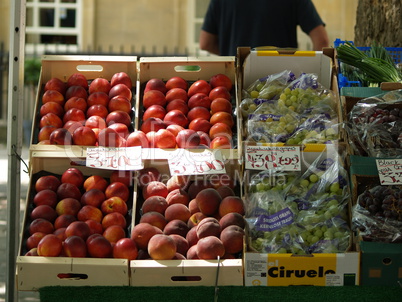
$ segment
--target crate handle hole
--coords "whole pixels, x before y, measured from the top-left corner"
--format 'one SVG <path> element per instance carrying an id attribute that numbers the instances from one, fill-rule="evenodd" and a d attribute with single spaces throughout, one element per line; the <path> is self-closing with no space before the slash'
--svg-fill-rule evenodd
<path id="1" fill-rule="evenodd" d="M 392 259 L 387 257 L 388 258 L 384 258 L 383 260 L 383 264 L 386 265 L 391 265 L 392 263 Z"/>
<path id="2" fill-rule="evenodd" d="M 197 282 L 202 280 L 203 279 L 199 276 L 173 276 L 172 275 L 171 280 L 176 282 L 179 281 L 184 281 L 188 282 L 188 281 L 192 282 L 197 281 Z"/>
<path id="3" fill-rule="evenodd" d="M 77 71 L 82 72 L 99 72 L 103 71 L 103 66 L 99 65 L 79 65 L 76 67 Z"/>
<path id="4" fill-rule="evenodd" d="M 70 279 L 79 280 L 83 280 L 88 279 L 88 275 L 86 274 L 68 273 L 60 273 L 56 276 L 60 279 L 65 279 L 72 280 Z"/>
<path id="5" fill-rule="evenodd" d="M 178 65 L 174 67 L 174 70 L 177 72 L 199 72 L 201 70 L 201 66 L 197 65 Z"/>

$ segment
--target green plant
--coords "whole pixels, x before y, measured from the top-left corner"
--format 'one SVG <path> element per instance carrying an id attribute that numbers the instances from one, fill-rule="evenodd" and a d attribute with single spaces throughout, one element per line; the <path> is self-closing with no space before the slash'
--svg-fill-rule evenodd
<path id="1" fill-rule="evenodd" d="M 30 85 L 35 85 L 38 83 L 40 74 L 41 67 L 41 63 L 40 59 L 36 58 L 30 58 L 32 59 L 27 59 L 25 60 L 24 71 L 24 78 L 25 84 Z"/>

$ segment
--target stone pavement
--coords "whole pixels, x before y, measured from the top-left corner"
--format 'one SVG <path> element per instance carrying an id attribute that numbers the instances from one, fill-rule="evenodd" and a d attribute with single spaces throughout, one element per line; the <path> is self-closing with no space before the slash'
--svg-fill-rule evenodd
<path id="1" fill-rule="evenodd" d="M 6 235 L 7 229 L 7 196 L 8 164 L 7 145 L 0 145 L 0 218 L 0 301 L 5 301 L 5 290 L 6 292 L 5 283 L 8 272 L 6 270 L 6 247 L 8 243 Z M 26 195 L 29 182 L 29 177 L 27 173 L 23 172 L 25 169 L 25 165 L 21 162 L 21 181 L 20 204 L 20 221 L 22 222 L 25 212 Z M 24 302 L 31 301 L 40 301 L 38 292 L 24 291 L 18 291 L 18 301 Z M 28 165 L 29 150 L 25 147 L 23 147 L 21 156 Z"/>

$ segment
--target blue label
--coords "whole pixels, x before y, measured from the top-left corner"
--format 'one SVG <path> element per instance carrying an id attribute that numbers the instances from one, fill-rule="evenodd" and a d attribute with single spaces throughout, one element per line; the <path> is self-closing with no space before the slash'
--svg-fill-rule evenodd
<path id="1" fill-rule="evenodd" d="M 292 224 L 294 221 L 294 214 L 288 207 L 283 209 L 272 215 L 268 215 L 264 214 L 259 216 L 255 224 L 255 229 L 258 231 L 263 231 L 267 232 L 276 230 L 281 228 L 284 226 Z"/>

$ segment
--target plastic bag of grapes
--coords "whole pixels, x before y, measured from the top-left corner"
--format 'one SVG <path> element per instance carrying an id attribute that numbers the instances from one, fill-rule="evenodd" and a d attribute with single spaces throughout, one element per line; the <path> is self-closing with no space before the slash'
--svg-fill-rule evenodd
<path id="1" fill-rule="evenodd" d="M 377 185 L 373 187 L 365 190 L 358 196 L 356 204 L 352 208 L 352 225 L 353 229 L 359 231 L 359 235 L 366 241 L 392 242 L 402 242 L 402 188 L 398 186 Z"/>
<path id="2" fill-rule="evenodd" d="M 278 170 L 270 169 L 268 170 L 261 171 L 251 176 L 250 181 L 247 185 L 248 194 L 252 194 L 260 192 L 264 192 L 272 190 L 282 193 L 285 188 L 297 177 L 298 177 L 301 172 L 299 171 L 284 171 L 280 169 Z"/>
<path id="3" fill-rule="evenodd" d="M 300 235 L 302 230 L 298 225 L 294 223 L 294 219 L 297 214 L 297 208 L 295 204 L 287 204 L 284 200 L 283 195 L 274 190 L 263 192 L 258 192 L 250 194 L 246 199 L 246 220 L 248 224 L 248 228 L 249 248 L 254 251 L 265 253 L 282 253 L 305 254 L 305 248 L 303 240 Z"/>

